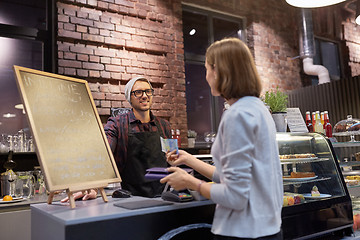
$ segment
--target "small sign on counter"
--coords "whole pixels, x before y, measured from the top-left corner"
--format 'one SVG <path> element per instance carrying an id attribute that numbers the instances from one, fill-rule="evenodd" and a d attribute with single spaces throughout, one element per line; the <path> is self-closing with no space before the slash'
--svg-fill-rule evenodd
<path id="1" fill-rule="evenodd" d="M 290 132 L 308 132 L 305 122 L 302 116 L 301 112 L 299 108 L 287 108 L 287 121 Z"/>

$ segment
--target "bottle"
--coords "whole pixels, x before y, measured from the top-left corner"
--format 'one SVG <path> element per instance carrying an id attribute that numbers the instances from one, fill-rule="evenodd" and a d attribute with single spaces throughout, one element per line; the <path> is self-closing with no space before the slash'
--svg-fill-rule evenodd
<path id="1" fill-rule="evenodd" d="M 323 125 L 321 123 L 320 116 L 320 112 L 318 111 L 316 111 L 315 116 L 315 120 L 314 131 L 318 133 L 324 133 Z"/>
<path id="2" fill-rule="evenodd" d="M 315 120 L 316 122 L 315 116 L 315 112 L 312 112 L 312 124 L 314 128 L 315 124 Z"/>
<path id="3" fill-rule="evenodd" d="M 181 144 L 180 131 L 179 129 L 176 129 L 176 134 L 175 138 L 177 139 L 178 144 L 178 148 L 181 148 Z"/>
<path id="4" fill-rule="evenodd" d="M 171 129 L 171 138 L 174 139 L 175 139 L 175 133 L 174 129 Z"/>
<path id="5" fill-rule="evenodd" d="M 306 126 L 309 132 L 314 132 L 314 128 L 313 127 L 311 118 L 310 111 L 307 111 L 306 114 Z"/>
<path id="6" fill-rule="evenodd" d="M 321 112 L 320 115 L 321 124 L 323 125 L 323 129 L 325 125 L 324 122 L 324 112 Z"/>
<path id="7" fill-rule="evenodd" d="M 325 133 L 328 138 L 331 138 L 332 136 L 332 126 L 329 120 L 328 111 L 324 111 L 324 125 Z"/>
<path id="8" fill-rule="evenodd" d="M 11 195 L 9 196 L 15 197 L 16 184 L 17 176 L 15 172 L 12 170 L 16 167 L 17 163 L 12 160 L 13 156 L 13 152 L 11 149 L 8 154 L 8 160 L 3 164 L 3 168 L 6 169 L 6 172 L 1 173 L 0 179 L 1 181 L 1 194 L 2 196 L 7 195 Z"/>

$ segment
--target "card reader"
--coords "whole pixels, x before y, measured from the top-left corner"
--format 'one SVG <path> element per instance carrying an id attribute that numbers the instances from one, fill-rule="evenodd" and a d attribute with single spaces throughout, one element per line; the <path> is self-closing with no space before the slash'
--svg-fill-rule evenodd
<path id="1" fill-rule="evenodd" d="M 186 202 L 191 201 L 193 200 L 193 196 L 186 190 L 179 191 L 179 192 L 175 190 L 170 190 L 172 191 L 166 191 L 162 193 L 161 197 L 163 200 L 175 202 Z"/>

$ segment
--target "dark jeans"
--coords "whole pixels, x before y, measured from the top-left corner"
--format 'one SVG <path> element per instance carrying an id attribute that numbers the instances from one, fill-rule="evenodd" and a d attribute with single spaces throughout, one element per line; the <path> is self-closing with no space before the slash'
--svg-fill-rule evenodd
<path id="1" fill-rule="evenodd" d="M 252 238 L 241 238 L 225 236 L 218 235 L 214 235 L 214 240 L 282 240 L 283 238 L 282 231 L 281 231 L 276 234 L 268 236 L 266 236 L 254 239 Z"/>

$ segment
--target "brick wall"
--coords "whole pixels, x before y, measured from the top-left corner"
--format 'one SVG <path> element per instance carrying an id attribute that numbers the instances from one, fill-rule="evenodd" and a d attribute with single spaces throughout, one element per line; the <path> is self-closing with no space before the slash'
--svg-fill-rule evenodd
<path id="1" fill-rule="evenodd" d="M 127 81 L 134 76 L 141 75 L 148 77 L 155 89 L 155 95 L 153 101 L 153 110 L 156 115 L 170 120 L 171 125 L 175 128 L 186 129 L 185 85 L 183 48 L 181 18 L 181 6 L 180 1 L 159 1 L 151 0 L 145 1 L 107 0 L 73 0 L 71 1 L 58 1 L 57 5 L 58 11 L 58 73 L 84 79 L 88 81 L 99 115 L 108 117 L 111 107 L 130 107 L 124 96 L 124 87 Z"/>
<path id="2" fill-rule="evenodd" d="M 273 0 L 234 0 L 230 1 L 208 0 L 194 0 L 190 1 L 185 1 L 186 3 L 207 8 L 211 10 L 218 11 L 246 18 L 247 43 L 254 55 L 256 65 L 263 83 L 263 92 L 278 87 L 284 90 L 291 90 L 301 87 L 300 69 L 300 63 L 299 59 L 292 60 L 292 58 L 299 55 L 298 44 L 298 35 L 296 13 L 296 9 L 288 5 L 285 1 Z"/>
<path id="3" fill-rule="evenodd" d="M 356 24 L 355 25 L 354 19 L 350 19 L 352 20 L 345 21 L 343 25 L 344 27 L 344 39 L 346 42 L 346 46 L 348 50 L 349 57 L 348 60 L 348 64 L 351 70 L 351 76 L 359 76 L 360 74 L 360 32 L 359 34 L 360 26 Z"/>
<path id="4" fill-rule="evenodd" d="M 146 75 L 155 88 L 155 92 L 153 109 L 156 115 L 168 119 L 173 128 L 183 129 L 181 138 L 186 138 L 187 123 L 185 89 L 183 42 L 180 0 L 58 0 L 58 73 L 88 80 L 99 114 L 105 122 L 111 107 L 130 107 L 124 97 L 124 87 L 128 79 L 137 75 Z M 247 42 L 254 56 L 256 65 L 263 83 L 263 92 L 278 87 L 282 90 L 292 90 L 302 87 L 304 79 L 301 62 L 299 58 L 298 33 L 299 9 L 289 6 L 284 0 L 186 0 L 182 3 L 224 13 L 244 17 L 246 22 Z M 313 15 L 315 35 L 342 41 L 346 47 L 344 56 L 349 55 L 349 62 L 345 64 L 353 76 L 360 73 L 359 45 L 360 40 L 353 22 L 343 21 L 341 13 L 336 7 L 318 9 Z"/>

